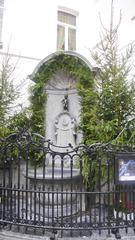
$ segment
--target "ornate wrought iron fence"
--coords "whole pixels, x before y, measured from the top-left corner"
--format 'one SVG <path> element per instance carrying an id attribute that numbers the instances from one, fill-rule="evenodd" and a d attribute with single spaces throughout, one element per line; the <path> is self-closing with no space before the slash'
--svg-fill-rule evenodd
<path id="1" fill-rule="evenodd" d="M 59 231 L 61 235 L 74 236 L 90 235 L 97 230 L 101 234 L 105 229 L 109 235 L 112 231 L 119 239 L 119 230 L 122 229 L 134 228 L 135 224 L 135 184 L 121 184 L 118 180 L 118 174 L 116 160 L 117 153 L 134 152 L 134 150 L 127 147 L 122 147 L 96 144 L 89 146 L 80 146 L 73 149 L 71 145 L 65 148 L 57 147 L 38 134 L 31 134 L 25 130 L 20 133 L 11 135 L 5 139 L 0 139 L 0 223 L 3 228 L 7 224 L 12 230 L 12 226 L 17 226 L 18 231 L 23 225 L 28 232 L 28 229 L 42 229 L 43 233 L 47 230 L 56 233 Z"/>

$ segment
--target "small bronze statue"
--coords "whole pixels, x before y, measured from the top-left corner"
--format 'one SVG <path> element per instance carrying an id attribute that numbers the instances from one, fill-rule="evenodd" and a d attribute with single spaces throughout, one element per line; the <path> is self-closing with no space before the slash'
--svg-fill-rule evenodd
<path id="1" fill-rule="evenodd" d="M 63 107 L 64 111 L 68 111 L 69 109 L 69 101 L 67 93 L 64 97 L 63 101 L 62 99 Z"/>

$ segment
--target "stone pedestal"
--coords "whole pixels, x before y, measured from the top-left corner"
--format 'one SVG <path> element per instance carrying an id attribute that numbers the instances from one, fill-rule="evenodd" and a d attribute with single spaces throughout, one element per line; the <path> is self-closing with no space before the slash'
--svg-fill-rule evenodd
<path id="1" fill-rule="evenodd" d="M 80 210 L 84 212 L 85 206 L 84 196 L 81 192 L 79 195 L 79 192 L 83 191 L 82 178 L 79 173 L 79 169 L 72 169 L 66 168 L 65 167 L 62 171 L 59 167 L 54 169 L 47 167 L 43 176 L 43 170 L 39 169 L 36 172 L 36 179 L 34 174 L 34 170 L 29 171 L 28 177 L 30 186 L 32 190 L 35 190 L 35 194 L 29 201 L 32 207 L 32 211 L 34 215 L 36 210 L 36 216 L 40 215 L 40 218 L 44 218 L 45 221 L 51 222 L 52 220 L 70 216 L 78 214 Z"/>

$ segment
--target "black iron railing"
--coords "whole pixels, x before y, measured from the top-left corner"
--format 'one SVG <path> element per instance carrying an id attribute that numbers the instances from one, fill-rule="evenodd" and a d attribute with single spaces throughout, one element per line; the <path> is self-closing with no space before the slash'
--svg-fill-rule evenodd
<path id="1" fill-rule="evenodd" d="M 120 182 L 118 178 L 119 170 L 116 161 L 119 152 L 128 154 L 129 152 L 133 154 L 134 150 L 127 147 L 122 147 L 96 144 L 89 146 L 79 146 L 74 149 L 70 146 L 64 148 L 60 148 L 55 146 L 38 134 L 31 134 L 26 131 L 16 134 L 11 134 L 8 138 L 0 140 L 0 221 L 1 227 L 8 226 L 12 229 L 12 226 L 17 226 L 18 230 L 24 225 L 26 232 L 31 228 L 34 231 L 39 228 L 43 233 L 47 230 L 55 233 L 59 232 L 63 236 L 77 236 L 90 235 L 96 231 L 100 234 L 106 232 L 109 236 L 112 231 L 119 239 L 119 232 L 122 228 L 127 231 L 130 228 L 134 229 L 135 221 L 135 187 L 134 182 L 127 184 Z"/>

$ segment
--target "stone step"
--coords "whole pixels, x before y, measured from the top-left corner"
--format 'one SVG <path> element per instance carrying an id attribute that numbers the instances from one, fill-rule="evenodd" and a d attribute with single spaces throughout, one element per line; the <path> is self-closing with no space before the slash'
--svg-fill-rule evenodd
<path id="1" fill-rule="evenodd" d="M 1 232 L 0 230 L 0 240 L 50 240 L 50 237 L 44 236 L 37 236 L 26 234 L 24 234 L 16 232 L 2 230 Z"/>
<path id="2" fill-rule="evenodd" d="M 36 235 L 24 234 L 16 232 L 4 230 L 3 230 L 1 231 L 0 232 L 0 240 L 49 240 L 51 239 L 50 236 L 38 236 Z M 116 240 L 115 236 L 114 235 L 110 237 L 100 236 L 97 234 L 95 234 L 90 237 L 84 237 L 86 236 L 78 237 L 65 237 L 59 238 L 59 237 L 57 238 L 56 236 L 55 240 Z M 135 240 L 135 235 L 123 235 L 122 237 L 121 235 L 121 240 Z"/>

